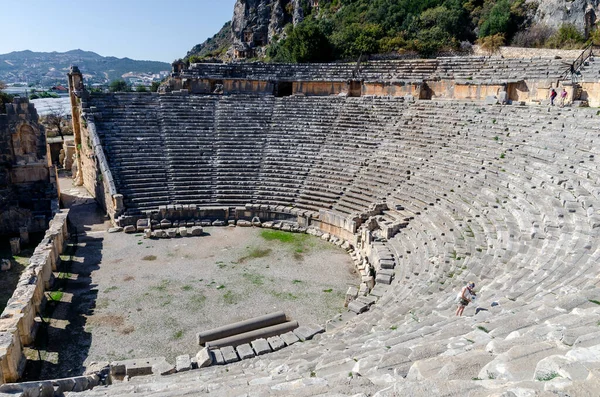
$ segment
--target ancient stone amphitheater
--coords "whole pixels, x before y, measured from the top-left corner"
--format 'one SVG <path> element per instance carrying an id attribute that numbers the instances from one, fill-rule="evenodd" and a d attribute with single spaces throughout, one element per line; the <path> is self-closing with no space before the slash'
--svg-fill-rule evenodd
<path id="1" fill-rule="evenodd" d="M 232 396 L 294 395 L 462 396 L 595 396 L 600 388 L 600 298 L 599 279 L 600 173 L 595 156 L 600 145 L 597 108 L 548 106 L 549 88 L 566 86 L 571 96 L 594 103 L 593 88 L 598 81 L 598 67 L 590 57 L 573 76 L 564 76 L 565 59 L 442 58 L 437 60 L 384 62 L 365 65 L 266 66 L 262 65 L 197 65 L 175 72 L 165 94 L 86 95 L 76 69 L 71 75 L 75 113 L 80 115 L 80 177 L 119 226 L 143 224 L 157 228 L 161 220 L 218 219 L 231 222 L 252 219 L 290 221 L 315 234 L 326 234 L 347 246 L 363 275 L 359 296 L 354 291 L 352 311 L 326 324 L 326 333 L 257 358 L 165 376 L 136 377 L 79 393 L 66 393 L 72 396 L 169 396 L 209 394 Z M 475 281 L 479 299 L 460 317 L 455 316 L 455 295 L 467 281 Z"/>

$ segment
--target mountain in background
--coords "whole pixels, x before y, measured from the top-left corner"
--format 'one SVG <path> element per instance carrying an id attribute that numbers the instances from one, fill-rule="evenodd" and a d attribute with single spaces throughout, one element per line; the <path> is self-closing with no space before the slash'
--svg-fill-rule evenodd
<path id="1" fill-rule="evenodd" d="M 214 37 L 194 47 L 186 56 L 186 60 L 193 62 L 210 61 L 217 57 L 224 61 L 248 61 L 261 60 L 279 62 L 316 62 L 342 60 L 357 60 L 360 56 L 381 55 L 392 57 L 416 56 L 431 57 L 441 54 L 468 53 L 475 42 L 491 53 L 501 45 L 542 48 L 579 49 L 590 43 L 600 44 L 600 31 L 599 27 L 600 0 L 316 0 L 237 0 L 234 6 L 232 20 Z"/>
<path id="2" fill-rule="evenodd" d="M 126 58 L 104 57 L 96 53 L 77 49 L 65 52 L 34 52 L 29 50 L 0 54 L 0 81 L 7 83 L 25 83 L 46 86 L 59 84 L 67 85 L 67 74 L 71 65 L 77 65 L 84 75 L 87 84 L 99 83 L 104 84 L 116 79 L 120 79 L 125 75 L 132 76 L 157 74 L 162 71 L 171 71 L 171 65 L 165 62 L 149 61 L 139 61 Z"/>

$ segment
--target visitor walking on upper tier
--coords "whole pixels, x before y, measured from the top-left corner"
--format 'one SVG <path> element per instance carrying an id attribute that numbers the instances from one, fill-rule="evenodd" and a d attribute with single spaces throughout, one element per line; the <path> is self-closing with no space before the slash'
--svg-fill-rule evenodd
<path id="1" fill-rule="evenodd" d="M 560 95 L 560 106 L 561 108 L 564 107 L 566 99 L 567 99 L 568 95 L 568 94 L 564 87 L 563 88 Z"/>
<path id="2" fill-rule="evenodd" d="M 462 316 L 464 310 L 467 305 L 474 299 L 476 295 L 474 291 L 475 285 L 473 282 L 469 282 L 466 286 L 461 289 L 457 296 L 458 306 L 456 313 L 457 316 Z"/>
<path id="3" fill-rule="evenodd" d="M 554 106 L 554 101 L 557 96 L 557 93 L 554 88 L 552 88 L 550 94 L 551 106 Z"/>

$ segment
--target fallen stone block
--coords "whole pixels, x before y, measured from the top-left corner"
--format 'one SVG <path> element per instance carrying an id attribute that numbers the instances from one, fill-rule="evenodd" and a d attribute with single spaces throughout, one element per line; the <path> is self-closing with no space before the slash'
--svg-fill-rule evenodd
<path id="1" fill-rule="evenodd" d="M 55 388 L 57 393 L 62 393 L 74 391 L 74 390 L 76 383 L 74 378 L 64 378 L 62 379 L 58 379 L 53 381 L 53 385 Z"/>
<path id="2" fill-rule="evenodd" d="M 146 238 L 150 238 L 154 235 L 153 234 L 152 230 L 148 228 L 144 230 L 144 237 Z"/>
<path id="3" fill-rule="evenodd" d="M 216 349 L 214 350 L 210 350 L 213 356 L 213 363 L 217 365 L 223 365 L 226 363 L 222 353 L 220 349 Z"/>
<path id="4" fill-rule="evenodd" d="M 160 227 L 163 229 L 167 229 L 172 227 L 172 223 L 168 220 L 166 219 L 162 219 L 160 223 Z"/>
<path id="5" fill-rule="evenodd" d="M 214 220 L 216 221 L 212 222 L 212 226 L 225 226 L 226 224 L 226 222 L 222 220 Z"/>
<path id="6" fill-rule="evenodd" d="M 179 227 L 178 232 L 181 237 L 186 237 L 188 234 L 187 228 L 185 227 Z"/>
<path id="7" fill-rule="evenodd" d="M 110 233 L 114 233 L 121 232 L 123 231 L 123 228 L 121 227 L 112 227 L 108 229 L 109 234 Z"/>
<path id="8" fill-rule="evenodd" d="M 161 375 L 175 372 L 175 367 L 169 364 L 164 357 L 153 357 L 151 358 L 134 359 L 112 362 L 110 365 L 110 372 L 112 376 L 122 377 L 126 375 L 130 377 L 157 374 Z"/>
<path id="9" fill-rule="evenodd" d="M 239 358 L 235 350 L 232 346 L 225 346 L 220 348 L 221 352 L 226 363 L 231 363 L 239 361 Z"/>
<path id="10" fill-rule="evenodd" d="M 176 370 L 175 365 L 169 363 L 165 360 L 164 360 L 157 363 L 152 366 L 152 373 L 155 375 L 159 375 L 163 376 L 172 374 L 176 372 Z"/>
<path id="11" fill-rule="evenodd" d="M 203 220 L 200 222 L 200 226 L 210 226 L 212 225 L 212 221 L 208 220 Z"/>
<path id="12" fill-rule="evenodd" d="M 345 298 L 345 302 L 344 306 L 347 307 L 350 302 L 357 298 L 359 291 L 357 287 L 353 286 L 352 286 L 347 290 Z"/>
<path id="13" fill-rule="evenodd" d="M 357 314 L 360 314 L 367 311 L 369 309 L 369 305 L 363 302 L 357 301 L 359 300 L 354 300 L 348 304 L 348 310 L 353 312 Z"/>
<path id="14" fill-rule="evenodd" d="M 359 296 L 357 299 L 357 300 L 370 306 L 376 303 L 376 302 L 378 298 L 372 295 L 368 295 L 366 296 Z"/>
<path id="15" fill-rule="evenodd" d="M 176 357 L 176 362 L 175 367 L 176 365 L 176 371 L 179 372 L 189 371 L 191 368 L 191 361 L 190 356 L 186 354 L 187 355 L 181 355 Z"/>
<path id="16" fill-rule="evenodd" d="M 304 326 L 300 326 L 292 332 L 303 342 L 311 339 L 317 334 L 325 332 L 324 328 L 318 325 L 308 325 Z"/>
<path id="17" fill-rule="evenodd" d="M 277 336 L 275 336 L 267 338 L 267 343 L 268 341 L 269 345 L 273 351 L 276 351 L 286 346 L 285 345 L 285 344 L 281 337 Z"/>
<path id="18" fill-rule="evenodd" d="M 238 220 L 237 222 L 237 226 L 242 227 L 251 227 L 252 225 L 253 224 L 249 221 L 245 220 Z"/>
<path id="19" fill-rule="evenodd" d="M 252 358 L 255 356 L 254 352 L 250 344 L 246 343 L 240 345 L 236 347 L 236 350 L 238 355 L 242 360 Z"/>
<path id="20" fill-rule="evenodd" d="M 299 341 L 299 338 L 291 331 L 280 335 L 280 336 L 284 343 L 288 346 L 289 346 Z"/>
<path id="21" fill-rule="evenodd" d="M 272 228 L 274 223 L 271 221 L 266 221 L 268 222 L 263 222 L 262 225 L 263 228 Z"/>
<path id="22" fill-rule="evenodd" d="M 191 228 L 191 235 L 194 236 L 201 236 L 203 233 L 203 228 L 200 226 L 195 226 Z"/>
<path id="23" fill-rule="evenodd" d="M 256 355 L 260 355 L 271 352 L 271 349 L 266 339 L 262 338 L 261 338 L 251 342 L 252 347 Z"/>
<path id="24" fill-rule="evenodd" d="M 150 219 L 146 218 L 145 219 L 141 219 L 137 220 L 136 227 L 137 231 L 140 232 L 145 230 L 146 229 L 150 228 Z"/>
<path id="25" fill-rule="evenodd" d="M 134 233 L 136 232 L 136 228 L 132 225 L 128 225 L 123 228 L 123 231 L 126 233 Z"/>
<path id="26" fill-rule="evenodd" d="M 173 238 L 177 237 L 177 229 L 176 229 L 170 228 L 172 229 L 167 229 L 166 233 L 169 238 Z"/>
<path id="27" fill-rule="evenodd" d="M 195 357 L 196 359 L 198 368 L 202 368 L 210 366 L 213 362 L 213 354 L 211 354 L 211 351 L 207 348 L 203 348 L 197 353 Z"/>

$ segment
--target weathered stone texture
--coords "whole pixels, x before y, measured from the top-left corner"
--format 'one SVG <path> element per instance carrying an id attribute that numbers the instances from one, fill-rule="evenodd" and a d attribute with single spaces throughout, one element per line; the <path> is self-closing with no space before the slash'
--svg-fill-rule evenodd
<path id="1" fill-rule="evenodd" d="M 0 235 L 18 233 L 20 228 L 25 228 L 29 232 L 37 232 L 45 230 L 52 215 L 58 206 L 55 173 L 54 167 L 48 165 L 46 157 L 46 142 L 44 128 L 38 122 L 38 116 L 33 104 L 29 103 L 27 99 L 16 98 L 12 103 L 6 105 L 6 114 L 0 114 Z"/>
<path id="2" fill-rule="evenodd" d="M 20 377 L 25 358 L 22 354 L 22 346 L 30 344 L 35 340 L 35 317 L 43 303 L 45 290 L 49 285 L 53 269 L 55 271 L 68 236 L 67 223 L 68 210 L 61 210 L 52 220 L 42 242 L 38 245 L 29 261 L 29 265 L 22 273 L 16 289 L 0 317 L 0 384 L 16 381 Z"/>

